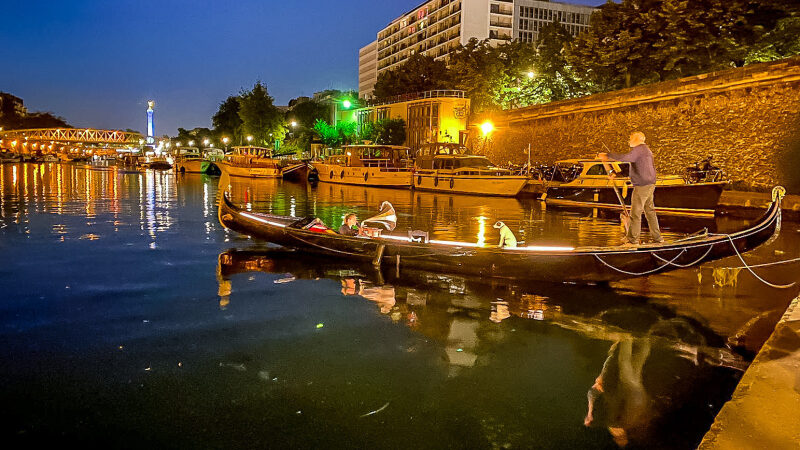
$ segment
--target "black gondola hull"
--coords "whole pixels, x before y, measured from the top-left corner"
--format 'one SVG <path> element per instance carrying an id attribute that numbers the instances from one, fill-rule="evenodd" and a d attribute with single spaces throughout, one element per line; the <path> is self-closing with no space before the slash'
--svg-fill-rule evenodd
<path id="1" fill-rule="evenodd" d="M 697 265 L 751 250 L 770 239 L 777 230 L 780 222 L 780 200 L 774 202 L 755 226 L 729 235 L 711 235 L 689 241 L 637 247 L 577 248 L 524 247 L 514 248 L 481 247 L 468 243 L 433 241 L 426 243 L 411 242 L 408 238 L 401 236 L 373 238 L 344 236 L 333 233 L 319 233 L 291 226 L 298 218 L 244 211 L 233 205 L 224 193 L 220 201 L 219 218 L 222 225 L 231 230 L 271 243 L 308 252 L 381 265 L 408 267 L 439 272 L 516 279 L 585 283 L 612 281 L 654 274 Z"/>

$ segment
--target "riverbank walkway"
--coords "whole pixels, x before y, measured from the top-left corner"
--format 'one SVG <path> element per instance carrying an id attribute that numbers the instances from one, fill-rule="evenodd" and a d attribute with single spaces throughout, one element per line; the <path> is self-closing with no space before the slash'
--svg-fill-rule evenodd
<path id="1" fill-rule="evenodd" d="M 724 405 L 711 428 L 699 446 L 700 450 L 734 449 L 738 450 L 751 449 L 800 449 L 800 296 L 791 303 L 775 330 L 744 375 L 730 401 Z"/>

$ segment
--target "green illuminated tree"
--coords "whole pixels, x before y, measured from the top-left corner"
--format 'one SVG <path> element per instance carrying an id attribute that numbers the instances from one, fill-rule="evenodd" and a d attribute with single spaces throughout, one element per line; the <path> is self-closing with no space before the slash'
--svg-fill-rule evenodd
<path id="1" fill-rule="evenodd" d="M 374 139 L 376 143 L 387 145 L 402 145 L 406 139 L 406 125 L 404 119 L 383 119 L 378 121 L 374 125 Z"/>
<path id="2" fill-rule="evenodd" d="M 239 102 L 239 110 L 238 115 L 242 122 L 242 128 L 243 134 L 254 136 L 253 144 L 271 147 L 277 141 L 283 141 L 287 130 L 284 114 L 274 105 L 274 99 L 269 95 L 267 87 L 259 80 L 250 91 L 241 91 Z"/>

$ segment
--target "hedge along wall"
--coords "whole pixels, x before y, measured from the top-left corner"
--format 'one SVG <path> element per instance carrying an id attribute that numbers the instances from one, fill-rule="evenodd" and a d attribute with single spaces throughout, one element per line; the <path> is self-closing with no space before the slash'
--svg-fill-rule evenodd
<path id="1" fill-rule="evenodd" d="M 549 164 L 560 159 L 593 156 L 607 147 L 616 152 L 627 152 L 630 132 L 637 130 L 644 132 L 655 157 L 657 169 L 661 174 L 681 174 L 686 166 L 708 156 L 727 173 L 735 188 L 757 190 L 769 189 L 776 184 L 782 184 L 797 194 L 800 187 L 800 57 L 797 57 L 603 94 L 480 116 L 473 123 L 492 120 L 497 128 L 484 140 L 474 128 L 473 151 L 484 154 L 498 164 L 527 162 L 527 144 L 531 144 L 531 162 Z"/>

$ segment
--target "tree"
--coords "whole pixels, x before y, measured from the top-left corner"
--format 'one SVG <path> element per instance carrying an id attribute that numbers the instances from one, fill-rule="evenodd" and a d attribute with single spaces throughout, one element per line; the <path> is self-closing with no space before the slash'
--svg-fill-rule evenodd
<path id="1" fill-rule="evenodd" d="M 577 73 L 585 74 L 597 90 L 605 91 L 694 75 L 745 64 L 752 47 L 782 19 L 797 13 L 798 0 L 783 2 L 776 0 L 622 0 L 620 4 L 609 0 L 591 15 L 591 28 L 577 37 L 572 45 L 568 46 L 567 60 Z"/>
<path id="2" fill-rule="evenodd" d="M 396 69 L 382 72 L 378 77 L 374 92 L 375 98 L 381 100 L 398 95 L 426 91 L 452 88 L 452 81 L 446 65 L 443 61 L 438 61 L 433 58 L 417 52 L 409 58 L 406 62 Z"/>
<path id="3" fill-rule="evenodd" d="M 242 120 L 239 115 L 240 103 L 240 98 L 235 96 L 229 96 L 225 101 L 220 104 L 218 111 L 212 118 L 212 123 L 214 130 L 218 137 L 226 136 L 232 138 L 234 142 L 240 142 L 241 134 Z"/>
<path id="4" fill-rule="evenodd" d="M 589 93 L 589 89 L 585 81 L 579 78 L 565 57 L 565 50 L 573 40 L 573 36 L 557 21 L 546 25 L 540 30 L 536 48 L 536 58 L 533 64 L 533 68 L 529 98 L 524 99 L 530 104 L 535 103 L 542 103 L 578 97 Z"/>
<path id="5" fill-rule="evenodd" d="M 239 97 L 239 108 L 238 115 L 242 122 L 242 130 L 244 134 L 253 136 L 255 145 L 272 146 L 275 141 L 283 141 L 287 129 L 283 114 L 274 104 L 274 99 L 269 94 L 267 88 L 262 82 L 258 81 L 250 91 L 242 91 Z"/>
<path id="6" fill-rule="evenodd" d="M 374 139 L 376 143 L 386 145 L 402 145 L 406 139 L 406 125 L 404 119 L 383 119 L 378 121 L 374 125 Z"/>

